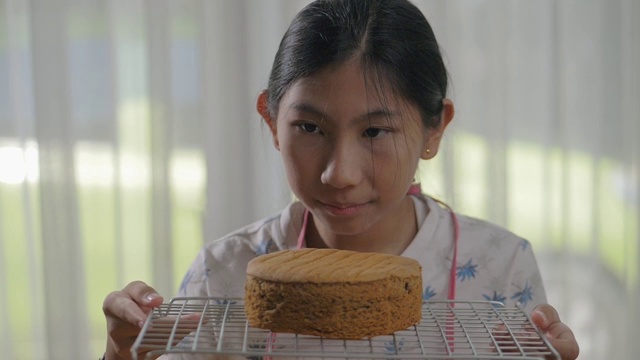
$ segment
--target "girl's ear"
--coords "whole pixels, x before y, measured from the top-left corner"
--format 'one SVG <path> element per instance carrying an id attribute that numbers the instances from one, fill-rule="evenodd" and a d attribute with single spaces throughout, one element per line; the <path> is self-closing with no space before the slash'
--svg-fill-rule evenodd
<path id="1" fill-rule="evenodd" d="M 446 98 L 443 101 L 443 108 L 441 116 L 441 120 L 438 126 L 428 129 L 425 143 L 425 147 L 421 155 L 421 159 L 427 160 L 433 158 L 437 153 L 445 130 L 454 117 L 455 111 L 453 103 L 450 99 Z"/>
<path id="2" fill-rule="evenodd" d="M 272 118 L 270 113 L 268 109 L 268 91 L 263 89 L 258 96 L 256 107 L 257 111 L 261 116 L 268 126 L 271 132 L 274 144 L 277 150 L 280 150 L 279 143 L 277 135 L 277 128 L 275 119 Z"/>

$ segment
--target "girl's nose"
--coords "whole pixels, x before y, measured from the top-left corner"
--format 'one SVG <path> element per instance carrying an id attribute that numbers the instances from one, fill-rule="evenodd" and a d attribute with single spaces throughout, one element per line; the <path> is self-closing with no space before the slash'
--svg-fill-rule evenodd
<path id="1" fill-rule="evenodd" d="M 336 145 L 333 150 L 324 170 L 321 176 L 321 180 L 323 184 L 331 186 L 338 189 L 341 189 L 356 185 L 362 181 L 364 161 L 358 156 L 358 152 L 354 148 L 345 144 L 340 145 Z"/>

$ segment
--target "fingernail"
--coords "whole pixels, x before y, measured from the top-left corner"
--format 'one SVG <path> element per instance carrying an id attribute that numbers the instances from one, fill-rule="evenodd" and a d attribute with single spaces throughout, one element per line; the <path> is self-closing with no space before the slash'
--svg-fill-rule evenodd
<path id="1" fill-rule="evenodd" d="M 545 325 L 547 322 L 547 318 L 544 312 L 540 311 L 536 311 L 536 312 L 543 322 Z"/>
<path id="2" fill-rule="evenodd" d="M 145 296 L 145 300 L 149 302 L 151 302 L 155 299 L 159 297 L 160 296 L 156 293 L 150 293 Z"/>
<path id="3" fill-rule="evenodd" d="M 144 321 L 139 321 L 138 324 L 139 328 L 142 328 L 144 325 Z"/>

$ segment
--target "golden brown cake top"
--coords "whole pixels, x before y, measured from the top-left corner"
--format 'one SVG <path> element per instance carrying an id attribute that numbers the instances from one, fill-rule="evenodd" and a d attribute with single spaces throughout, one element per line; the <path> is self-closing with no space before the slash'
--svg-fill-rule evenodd
<path id="1" fill-rule="evenodd" d="M 249 262 L 246 274 L 259 278 L 271 281 L 288 282 L 330 283 L 341 282 L 362 282 L 378 280 L 393 276 L 400 277 L 417 276 L 421 274 L 421 266 L 418 261 L 410 258 L 394 255 L 375 253 L 366 253 L 334 249 L 302 249 L 298 250 L 284 250 L 256 257 Z"/>

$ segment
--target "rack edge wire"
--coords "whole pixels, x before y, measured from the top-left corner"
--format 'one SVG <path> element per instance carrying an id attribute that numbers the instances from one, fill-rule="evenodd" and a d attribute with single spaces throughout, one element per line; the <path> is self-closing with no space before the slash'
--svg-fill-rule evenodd
<path id="1" fill-rule="evenodd" d="M 529 315 L 519 308 L 505 308 L 502 303 L 489 301 L 436 300 L 423 301 L 423 320 L 414 327 L 382 337 L 359 340 L 338 340 L 292 334 L 277 334 L 279 338 L 292 342 L 295 351 L 278 349 L 253 347 L 247 342 L 252 338 L 264 336 L 264 344 L 273 336 L 269 331 L 250 327 L 245 318 L 242 298 L 184 297 L 177 297 L 155 309 L 150 313 L 131 349 L 133 359 L 138 360 L 137 351 L 141 349 L 150 349 L 145 357 L 165 355 L 170 359 L 173 354 L 191 354 L 199 359 L 208 356 L 237 356 L 255 359 L 283 358 L 366 359 L 427 359 L 431 360 L 472 359 L 541 360 L 550 356 L 560 360 L 560 356 L 541 332 L 533 325 Z M 501 337 L 510 341 L 507 349 L 518 348 L 519 354 L 494 349 L 492 353 L 478 353 L 474 347 L 487 346 L 484 339 L 480 344 L 475 344 L 477 334 L 470 336 L 467 332 L 483 332 L 490 340 L 489 345 L 497 343 L 486 320 L 490 314 L 496 322 L 504 323 L 506 329 Z M 434 327 L 441 332 L 441 336 L 447 336 L 447 327 L 451 328 L 457 326 L 457 333 L 463 332 L 465 341 L 460 340 L 461 336 L 453 342 L 453 348 L 442 354 L 432 351 L 433 341 L 427 341 L 424 332 L 432 331 Z M 402 340 L 396 340 L 409 333 L 413 335 L 421 353 L 399 353 L 398 348 Z M 373 353 L 375 346 L 381 347 L 382 339 L 394 339 L 388 345 L 394 353 Z M 175 345 L 173 340 L 183 334 L 177 334 L 181 320 L 192 331 Z M 343 341 L 344 352 L 326 351 L 323 344 L 328 342 L 332 344 Z M 449 318 L 443 326 L 428 321 L 437 319 L 435 313 L 444 312 Z M 302 341 L 316 345 L 321 351 L 302 351 L 299 346 Z M 200 346 L 199 341 L 207 342 L 204 327 L 209 324 L 213 326 L 209 331 L 211 347 Z M 188 314 L 200 313 L 195 329 L 193 322 L 184 320 Z M 369 348 L 369 353 L 348 351 L 347 341 L 354 348 Z M 516 331 L 526 328 L 525 344 L 521 344 Z M 225 337 L 230 337 L 232 342 L 237 348 L 225 348 Z M 461 344 L 469 353 L 456 354 L 456 344 L 460 349 Z M 448 338 L 438 346 L 451 345 Z M 241 326 L 243 332 L 238 336 L 237 331 Z M 242 342 L 233 341 L 241 337 Z M 425 320 L 425 312 L 430 314 Z M 189 342 L 181 343 L 189 337 Z"/>

